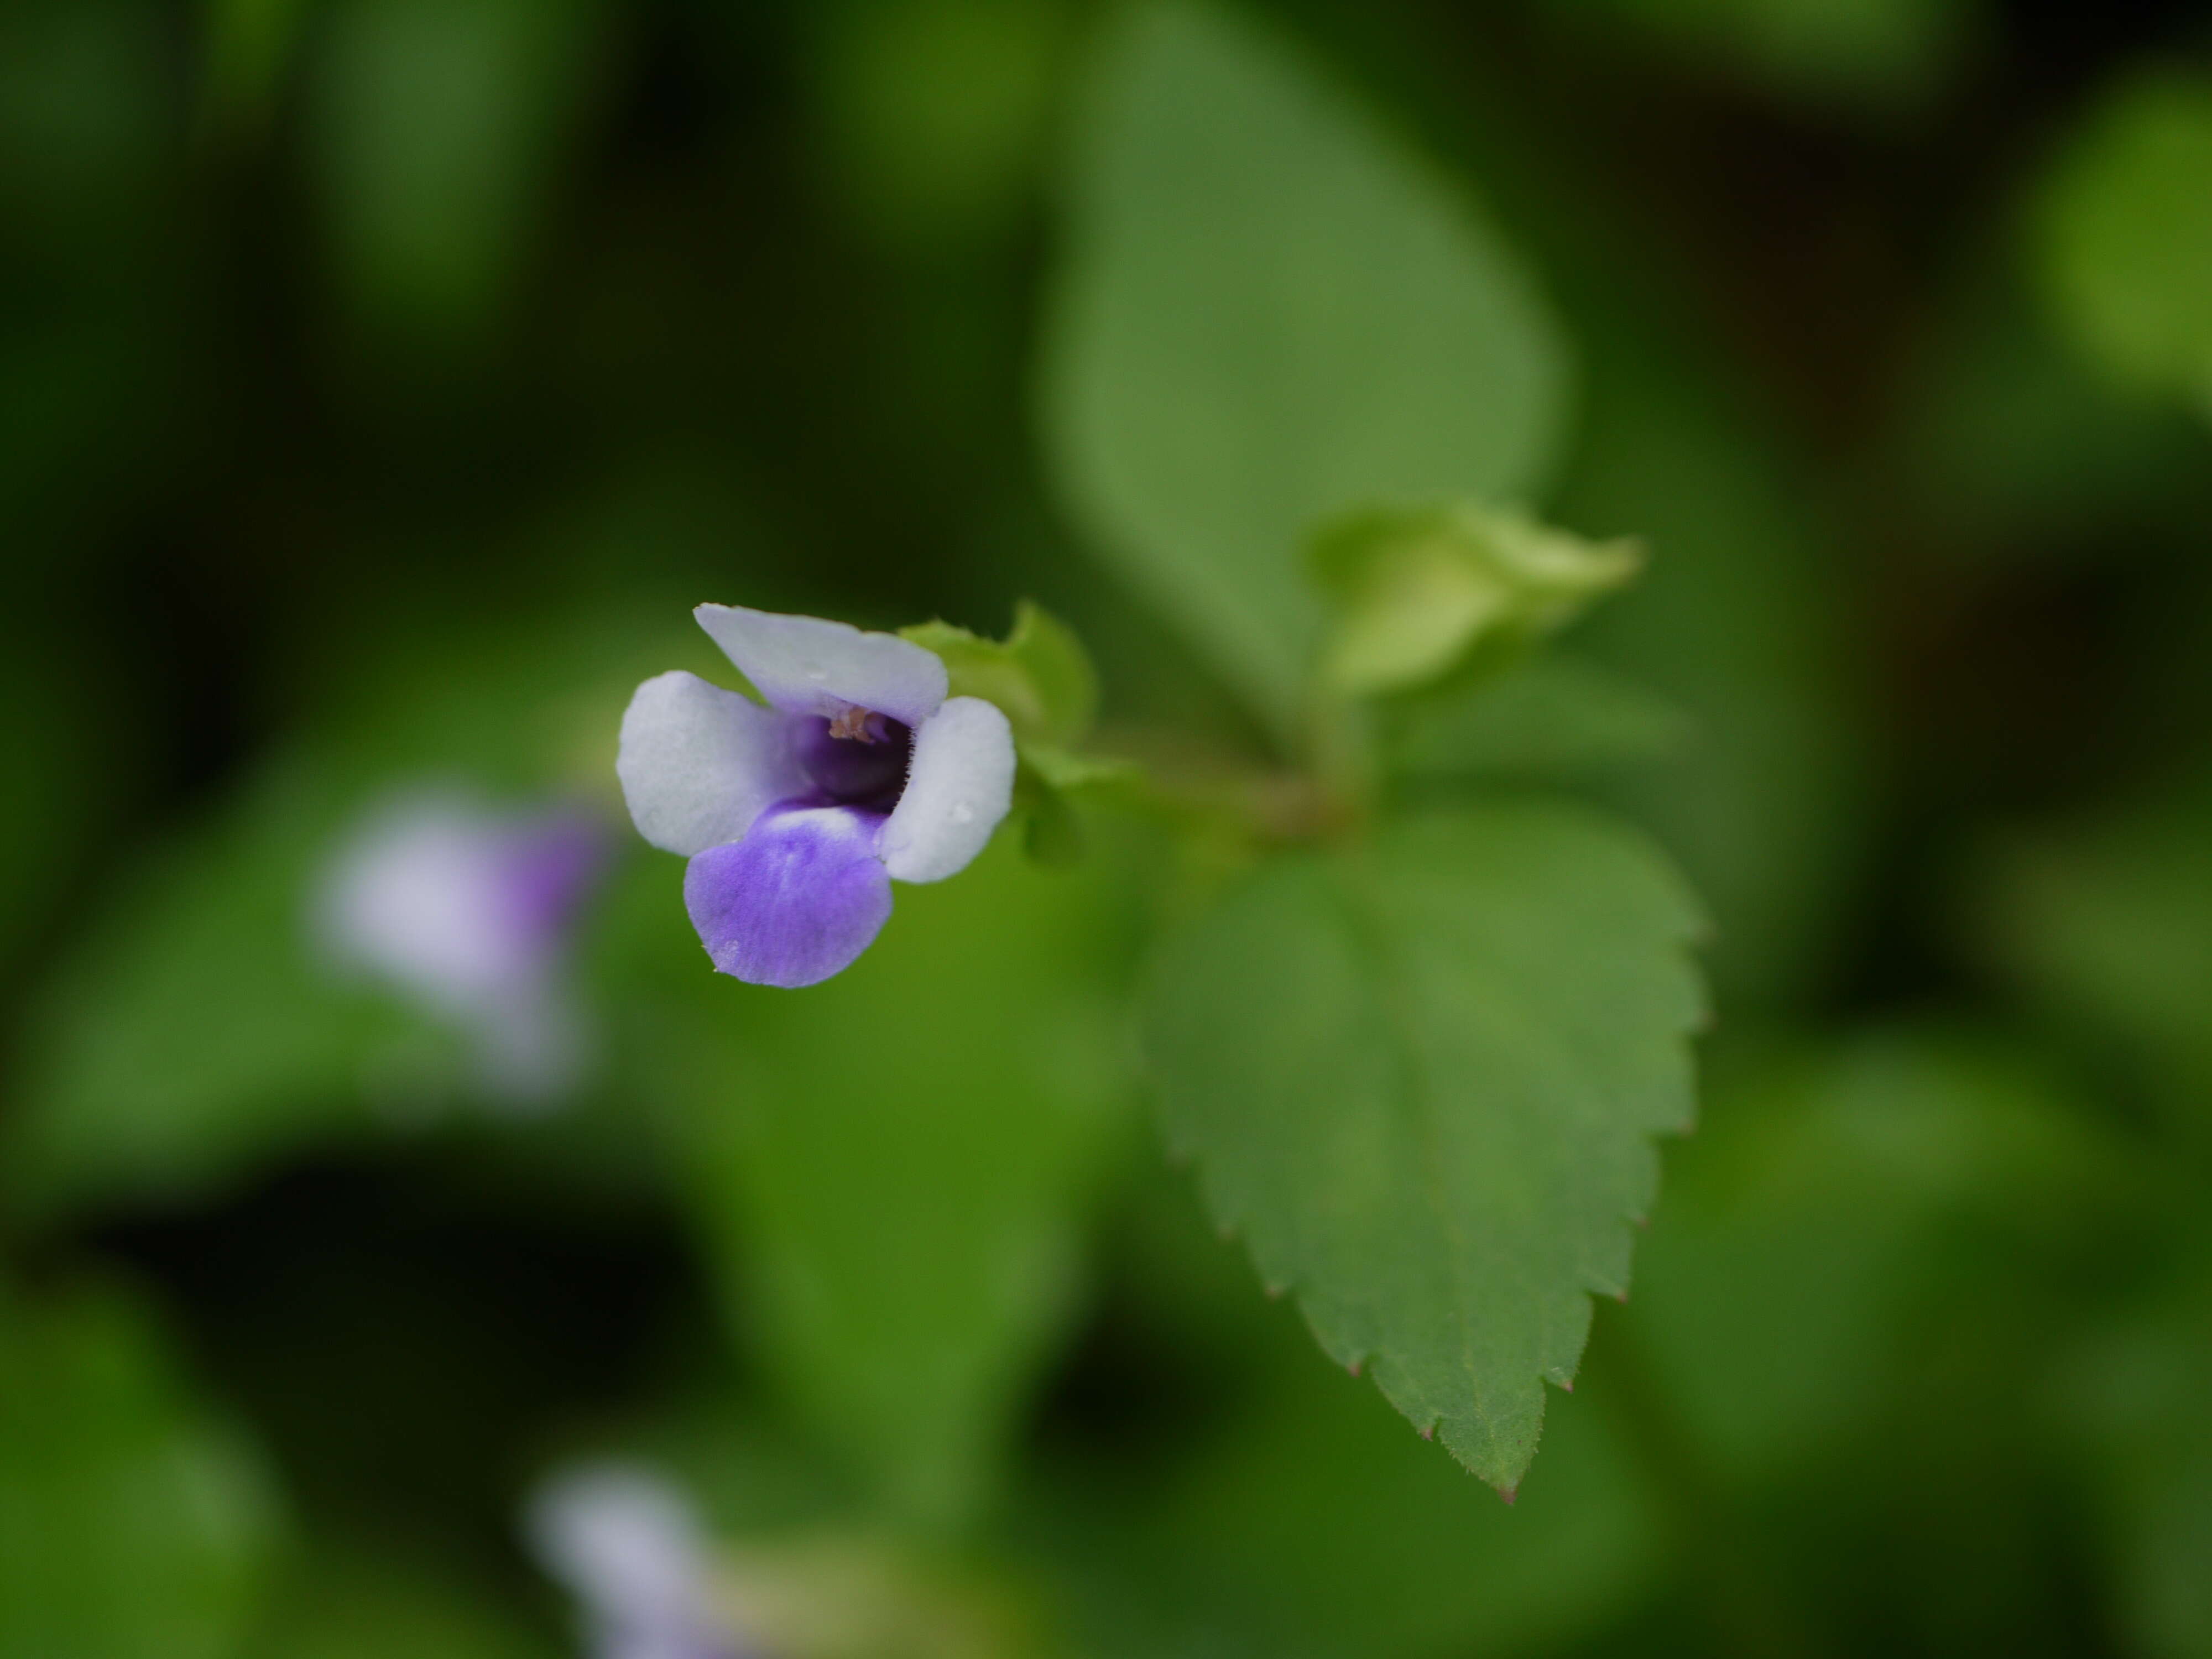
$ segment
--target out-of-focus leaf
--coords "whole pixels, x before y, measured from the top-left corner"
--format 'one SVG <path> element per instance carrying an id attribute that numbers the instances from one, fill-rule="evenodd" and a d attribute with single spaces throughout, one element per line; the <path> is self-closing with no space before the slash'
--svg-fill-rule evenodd
<path id="1" fill-rule="evenodd" d="M 2158 73 L 2124 82 L 2112 89 L 2074 139 L 2046 184 L 2039 220 L 2044 282 L 2062 320 L 2081 348 L 2122 380 L 2181 394 L 2212 415 L 2212 77 Z"/>
<path id="2" fill-rule="evenodd" d="M 1887 460 L 1913 487 L 1912 512 L 1944 528 L 1972 556 L 2092 555 L 2106 544 L 2116 525 L 2191 527 L 2212 515 L 2211 434 L 2179 408 L 2130 397 L 2053 333 L 2030 293 L 2024 262 L 2011 250 L 2003 269 L 1972 270 L 1948 292 L 1901 380 L 1900 417 L 1889 435 Z"/>
<path id="3" fill-rule="evenodd" d="M 1101 550 L 1212 655 L 1257 709 L 1285 728 L 1293 719 L 1322 616 L 1299 562 L 1306 535 L 1323 516 L 1370 501 L 1522 497 L 1546 480 L 1562 433 L 1570 374 L 1559 326 L 1504 237 L 1425 162 L 1390 140 L 1285 47 L 1227 15 L 1190 3 L 1141 5 L 1102 46 L 1079 136 L 1073 201 L 1045 370 L 1045 432 L 1063 493 Z"/>
<path id="4" fill-rule="evenodd" d="M 250 1649 L 251 1659 L 554 1659 L 562 1650 L 472 1587 L 420 1566 L 352 1550 L 320 1549 L 295 1563 L 276 1589 L 273 1612 Z"/>
<path id="5" fill-rule="evenodd" d="M 930 253 L 957 250 L 1004 229 L 1034 183 L 1071 19 L 1065 0 L 861 0 L 824 6 L 818 77 L 828 144 L 842 194 L 865 227 L 900 248 Z"/>
<path id="6" fill-rule="evenodd" d="M 389 641 L 373 667 L 358 672 L 358 698 L 325 718 L 322 743 L 276 756 L 219 808 L 118 872 L 88 928 L 41 992 L 26 1026 L 18 1092 L 0 1135 L 0 1192 L 23 1211 L 45 1215 L 85 1204 L 202 1196 L 283 1152 L 320 1140 L 375 1133 L 417 1121 L 475 1087 L 463 1034 L 401 993 L 340 973 L 315 933 L 316 908 L 338 851 L 393 792 L 449 782 L 469 793 L 487 783 L 522 805 L 580 776 L 608 792 L 622 692 L 655 665 L 653 649 L 596 623 L 577 629 L 478 629 L 465 653 L 449 637 Z"/>
<path id="7" fill-rule="evenodd" d="M 11 713 L 0 725 L 0 774 L 15 781 L 15 807 L 0 817 L 0 964 L 9 962 L 27 933 L 44 919 L 83 860 L 85 848 L 100 844 L 100 818 L 123 806 L 143 769 L 133 752 L 137 736 L 96 648 L 69 630 L 50 628 L 39 637 L 12 630 L 0 640 L 0 704 Z"/>
<path id="8" fill-rule="evenodd" d="M 1899 1413 L 1924 1421 L 1935 1379 L 1954 1370 L 1991 1303 L 2049 1270 L 2069 1235 L 2078 1242 L 2123 1189 L 2123 1160 L 2033 1068 L 1987 1044 L 1901 1030 L 1872 1035 L 1827 1055 L 1765 1062 L 1711 1097 L 1699 1133 L 1670 1158 L 1668 1194 L 1640 1255 L 1637 1294 L 1626 1313 L 1702 1455 L 1729 1479 L 1768 1481 L 1841 1459 L 1852 1463 Z M 2035 1328 L 2021 1345 L 2032 1354 L 2048 1337 Z"/>
<path id="9" fill-rule="evenodd" d="M 307 0 L 210 0 L 207 9 L 204 100 L 209 118 L 234 128 L 258 124 L 268 117 L 307 14 Z"/>
<path id="10" fill-rule="evenodd" d="M 341 285 L 372 324 L 390 333 L 440 343 L 476 334 L 510 295 L 545 207 L 562 149 L 591 94 L 591 74 L 604 49 L 596 27 L 604 15 L 594 0 L 345 0 L 328 18 L 314 88 L 314 161 Z"/>
<path id="11" fill-rule="evenodd" d="M 2204 1406 L 2212 1396 L 2212 1284 L 2201 1261 L 2158 1301 L 2105 1333 L 2079 1358 L 2066 1381 L 2063 1400 L 2069 1422 L 2085 1433 L 2089 1475 L 2104 1514 L 2103 1552 L 2128 1650 L 2153 1659 L 2193 1659 L 2212 1650 L 2212 1577 L 2203 1570 L 2212 1557 L 2212 1424 Z"/>
<path id="12" fill-rule="evenodd" d="M 1069 875 L 1036 870 L 1003 836 L 956 880 L 900 889 L 892 921 L 860 962 L 826 984 L 797 994 L 716 981 L 699 987 L 705 1045 L 675 1066 L 698 1209 L 736 1325 L 759 1346 L 782 1390 L 812 1430 L 896 1510 L 931 1521 L 963 1518 L 988 1495 L 1026 1388 L 1071 1314 L 1079 1282 L 1082 1222 L 1103 1158 L 1115 1151 L 1129 1089 L 1115 1015 L 1125 922 L 1105 859 Z M 678 905 L 672 866 L 665 902 Z"/>
<path id="13" fill-rule="evenodd" d="M 1295 1291 L 1323 1346 L 1340 1364 L 1368 1366 L 1389 1401 L 1486 1481 L 1512 1489 L 1533 1457 L 1544 1411 L 1543 1382 L 1571 1382 L 1589 1323 L 1589 1293 L 1626 1290 L 1632 1222 L 1645 1214 L 1657 1182 L 1654 1136 L 1686 1128 L 1693 1111 L 1688 1033 L 1702 1015 L 1701 990 L 1686 947 L 1698 925 L 1695 904 L 1664 862 L 1638 837 L 1565 807 L 1530 804 L 1418 819 L 1379 831 L 1370 845 L 1336 854 L 1284 857 L 1265 866 L 1169 945 L 1147 990 L 1146 1046 L 1174 1147 L 1197 1158 L 1213 1215 L 1245 1237 L 1267 1285 Z"/>
<path id="14" fill-rule="evenodd" d="M 0 216 L 35 233 L 10 252 L 33 252 L 42 259 L 84 250 L 112 251 L 108 237 L 133 234 L 160 172 L 175 99 L 165 73 L 162 13 L 143 0 L 21 0 L 0 14 Z"/>
<path id="15" fill-rule="evenodd" d="M 441 1052 L 418 1048 L 427 1035 L 393 1005 L 313 971 L 308 905 L 316 866 L 340 826 L 337 792 L 326 764 L 278 768 L 216 821 L 121 879 L 104 916 L 51 986 L 30 1025 L 24 1080 L 7 1126 L 4 1182 L 15 1203 L 40 1213 L 115 1195 L 166 1200 L 204 1190 L 298 1139 L 367 1127 L 372 1121 L 362 1091 L 372 1054 L 410 1054 L 434 1076 Z"/>
<path id="16" fill-rule="evenodd" d="M 1404 690 L 1439 680 L 1479 656 L 1510 663 L 1513 651 L 1565 625 L 1597 598 L 1630 580 L 1642 562 L 1633 543 L 1595 544 L 1516 515 L 1459 502 L 1439 507 L 1364 508 L 1323 526 L 1312 544 L 1313 566 L 1338 610 L 1321 668 L 1326 681 L 1351 696 Z"/>
<path id="17" fill-rule="evenodd" d="M 1588 434 L 1555 515 L 1593 534 L 1633 532 L 1648 544 L 1650 560 L 1639 580 L 1587 617 L 1576 634 L 1577 648 L 1681 706 L 1697 723 L 1699 742 L 1669 767 L 1625 773 L 1605 782 L 1607 799 L 1631 811 L 1680 858 L 1715 917 L 1711 966 L 1723 1007 L 1786 1005 L 1826 967 L 1853 862 L 1871 825 L 1849 682 L 1848 610 L 1826 549 L 1810 529 L 1800 492 L 1765 435 L 1703 386 L 1696 366 L 1621 328 L 1595 351 Z"/>
<path id="18" fill-rule="evenodd" d="M 1568 778 L 1670 758 L 1692 740 L 1696 724 L 1680 711 L 1621 677 L 1577 659 L 1547 655 L 1499 679 L 1411 700 L 1395 712 L 1383 749 L 1393 771 L 1409 778 Z"/>
<path id="19" fill-rule="evenodd" d="M 281 1521 L 269 1474 L 249 1444 L 200 1410 L 143 1311 L 122 1295 L 105 1291 L 34 1301 L 11 1291 L 0 1296 L 0 1659 L 228 1659 L 256 1613 Z"/>
<path id="20" fill-rule="evenodd" d="M 2144 808 L 2075 830 L 2023 838 L 1999 850 L 1985 882 L 1981 927 L 1991 952 L 2051 1014 L 2073 1030 L 2123 1045 L 2148 1084 L 2195 1123 L 2212 1125 L 2212 813 L 2201 804 L 2182 802 Z"/>
<path id="21" fill-rule="evenodd" d="M 1826 106 L 1879 107 L 1924 102 L 1984 21 L 1984 0 L 1549 0 L 1551 11 L 1589 30 L 1605 30 L 1610 45 L 1626 27 L 1679 57 L 1716 62 L 1749 75 L 1785 96 Z"/>

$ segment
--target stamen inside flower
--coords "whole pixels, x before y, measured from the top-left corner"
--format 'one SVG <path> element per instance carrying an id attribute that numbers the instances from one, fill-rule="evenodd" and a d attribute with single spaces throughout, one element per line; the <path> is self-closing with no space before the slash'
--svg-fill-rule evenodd
<path id="1" fill-rule="evenodd" d="M 871 744 L 888 740 L 890 722 L 880 714 L 853 705 L 847 705 L 829 722 L 829 734 L 831 738 Z"/>
<path id="2" fill-rule="evenodd" d="M 912 731 L 905 724 L 874 711 L 848 706 L 833 719 L 807 718 L 793 722 L 793 744 L 799 763 L 826 803 L 888 811 L 896 805 L 905 782 L 913 746 Z"/>

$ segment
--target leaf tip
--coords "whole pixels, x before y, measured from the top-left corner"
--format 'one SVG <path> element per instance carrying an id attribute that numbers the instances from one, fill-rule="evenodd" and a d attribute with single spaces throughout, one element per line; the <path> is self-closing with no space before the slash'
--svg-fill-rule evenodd
<path id="1" fill-rule="evenodd" d="M 1515 1505 L 1517 1497 L 1517 1485 L 1501 1486 L 1496 1489 L 1501 1500 L 1509 1507 Z"/>

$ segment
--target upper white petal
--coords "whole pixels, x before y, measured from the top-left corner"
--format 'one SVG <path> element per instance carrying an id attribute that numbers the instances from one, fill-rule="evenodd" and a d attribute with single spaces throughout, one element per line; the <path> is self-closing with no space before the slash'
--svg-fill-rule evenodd
<path id="1" fill-rule="evenodd" d="M 701 625 L 772 705 L 788 714 L 834 717 L 848 705 L 878 711 L 916 728 L 938 710 L 948 691 L 947 670 L 937 654 L 893 635 L 864 631 L 839 622 L 704 604 L 694 611 Z"/>
<path id="2" fill-rule="evenodd" d="M 979 698 L 953 697 L 916 730 L 908 781 L 878 839 L 878 852 L 892 878 L 918 883 L 940 880 L 960 871 L 979 854 L 1010 808 L 1017 756 L 1008 720 L 997 706 Z"/>
<path id="3" fill-rule="evenodd" d="M 629 808 L 640 832 L 654 845 L 687 856 L 742 837 L 761 811 L 775 801 L 804 793 L 808 786 L 792 749 L 785 720 L 777 713 L 689 673 L 676 670 L 641 684 L 623 718 L 617 769 Z"/>

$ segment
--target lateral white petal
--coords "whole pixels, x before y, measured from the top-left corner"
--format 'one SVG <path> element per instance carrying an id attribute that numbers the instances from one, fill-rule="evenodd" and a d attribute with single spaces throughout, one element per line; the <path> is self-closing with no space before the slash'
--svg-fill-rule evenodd
<path id="1" fill-rule="evenodd" d="M 702 605 L 693 613 L 702 626 L 771 704 L 787 714 L 834 717 L 848 705 L 877 711 L 917 727 L 938 710 L 945 699 L 949 678 L 943 661 L 932 652 L 893 635 L 866 632 L 839 622 L 714 605 Z"/>
<path id="2" fill-rule="evenodd" d="M 908 782 L 878 837 L 878 852 L 892 878 L 919 884 L 939 880 L 959 872 L 979 854 L 1010 808 L 1017 756 L 1008 720 L 995 704 L 964 696 L 948 700 L 936 714 L 916 730 Z"/>
<path id="3" fill-rule="evenodd" d="M 640 832 L 654 845 L 688 856 L 741 837 L 760 811 L 777 800 L 803 793 L 807 787 L 781 714 L 687 672 L 676 670 L 641 684 L 623 718 L 617 768 L 627 805 Z"/>

